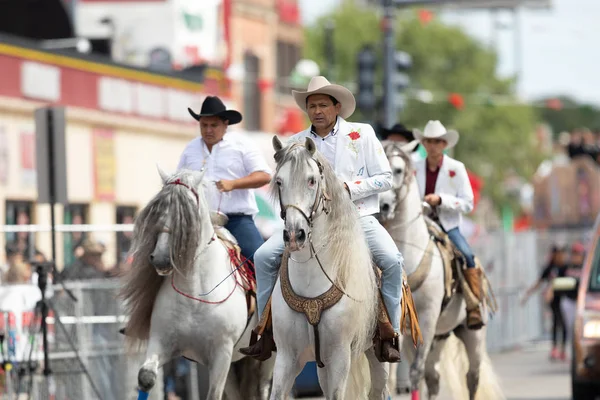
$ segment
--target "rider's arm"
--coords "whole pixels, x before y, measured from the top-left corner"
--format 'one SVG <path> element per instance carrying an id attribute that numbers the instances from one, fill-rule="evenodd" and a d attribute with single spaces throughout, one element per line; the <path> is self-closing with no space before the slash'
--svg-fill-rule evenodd
<path id="1" fill-rule="evenodd" d="M 259 188 L 270 182 L 271 178 L 271 170 L 263 156 L 255 145 L 248 141 L 244 141 L 244 150 L 242 159 L 246 176 L 233 181 L 234 189 L 250 189 Z"/>
<path id="2" fill-rule="evenodd" d="M 362 124 L 360 133 L 363 138 L 364 144 L 362 148 L 365 152 L 364 157 L 366 165 L 365 177 L 350 181 L 345 182 L 350 194 L 351 199 L 355 200 L 367 197 L 378 193 L 385 192 L 392 188 L 392 171 L 384 151 L 381 143 L 377 138 L 373 129 L 370 125 Z"/>
<path id="3" fill-rule="evenodd" d="M 473 201 L 474 197 L 471 185 L 464 164 L 457 162 L 457 165 L 452 168 L 456 172 L 455 176 L 451 177 L 455 182 L 457 192 L 457 196 L 443 193 L 439 193 L 441 200 L 441 204 L 438 206 L 442 209 L 458 211 L 466 214 L 471 212 L 473 209 Z"/>
<path id="4" fill-rule="evenodd" d="M 250 189 L 259 188 L 270 182 L 271 176 L 267 173 L 262 171 L 258 171 L 252 173 L 245 177 L 237 179 L 233 181 L 233 189 Z"/>

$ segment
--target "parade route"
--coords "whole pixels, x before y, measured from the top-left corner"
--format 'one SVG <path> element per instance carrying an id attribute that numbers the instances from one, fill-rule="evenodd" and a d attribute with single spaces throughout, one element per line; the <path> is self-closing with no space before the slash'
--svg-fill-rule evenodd
<path id="1" fill-rule="evenodd" d="M 571 400 L 571 395 L 569 369 L 570 364 L 566 361 L 560 362 L 550 362 L 548 358 L 550 344 L 545 341 L 535 343 L 519 349 L 507 352 L 495 354 L 491 356 L 496 371 L 500 376 L 507 400 Z M 450 394 L 444 393 L 443 386 L 438 400 L 456 400 Z M 410 399 L 410 395 L 398 395 L 393 399 L 398 400 Z M 305 397 L 306 400 L 319 400 L 323 398 L 311 398 Z"/>

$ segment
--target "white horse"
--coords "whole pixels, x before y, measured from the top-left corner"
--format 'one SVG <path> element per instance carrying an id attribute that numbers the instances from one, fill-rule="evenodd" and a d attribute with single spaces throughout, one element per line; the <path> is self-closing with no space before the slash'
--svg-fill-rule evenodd
<path id="1" fill-rule="evenodd" d="M 377 300 L 376 279 L 368 246 L 360 225 L 356 208 L 328 162 L 316 149 L 314 142 L 308 137 L 304 144 L 294 143 L 284 148 L 278 137 L 273 138 L 277 168 L 271 186 L 274 196 L 279 199 L 285 223 L 284 237 L 288 237 L 289 258 L 283 260 L 279 278 L 273 290 L 271 299 L 274 337 L 277 347 L 276 359 L 271 400 L 286 399 L 296 377 L 307 362 L 315 359 L 322 366 L 318 370 L 319 382 L 327 400 L 387 399 L 387 363 L 380 363 L 375 356 L 372 340 L 376 322 Z"/>
<path id="2" fill-rule="evenodd" d="M 445 275 L 442 257 L 436 245 L 431 245 L 418 187 L 411 164 L 410 153 L 418 143 L 412 142 L 402 147 L 392 142 L 383 141 L 384 146 L 393 174 L 393 189 L 380 195 L 380 219 L 397 244 L 404 257 L 406 272 L 409 277 L 417 270 L 422 262 L 430 263 L 428 271 L 419 287 L 412 288 L 424 342 L 414 353 L 412 346 L 403 346 L 413 360 L 410 369 L 410 376 L 412 400 L 418 400 L 425 380 L 429 399 L 435 399 L 439 393 L 440 383 L 440 373 L 458 399 L 468 399 L 488 400 L 505 399 L 489 359 L 485 343 L 486 327 L 476 330 L 466 329 L 466 305 L 461 293 L 455 292 L 447 304 L 442 305 L 445 291 L 444 285 Z M 390 389 L 395 390 L 396 368 L 395 364 L 390 372 Z M 456 339 L 451 334 L 452 332 L 464 345 L 466 352 L 466 358 Z"/>
<path id="3" fill-rule="evenodd" d="M 133 250 L 133 264 L 121 293 L 130 317 L 124 332 L 131 344 L 147 344 L 146 359 L 138 373 L 139 399 L 145 399 L 155 383 L 159 366 L 176 357 L 182 356 L 209 367 L 208 400 L 221 400 L 225 389 L 228 400 L 254 398 L 267 399 L 274 362 L 264 364 L 251 360 L 254 382 L 261 382 L 261 393 L 245 391 L 242 398 L 230 364 L 242 358 L 237 349 L 249 340 L 250 329 L 257 321 L 256 315 L 249 322 L 245 290 L 246 282 L 241 275 L 242 270 L 234 267 L 228 249 L 216 235 L 202 186 L 203 172 L 181 170 L 170 176 L 158 169 L 164 185 L 162 189 L 140 213 L 135 222 Z"/>

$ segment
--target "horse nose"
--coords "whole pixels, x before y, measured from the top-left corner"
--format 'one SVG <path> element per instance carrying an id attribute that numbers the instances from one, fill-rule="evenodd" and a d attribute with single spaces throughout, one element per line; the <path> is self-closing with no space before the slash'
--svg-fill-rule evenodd
<path id="1" fill-rule="evenodd" d="M 381 206 L 381 210 L 384 212 L 388 212 L 390 208 L 390 205 L 386 203 Z"/>
<path id="2" fill-rule="evenodd" d="M 299 242 L 304 242 L 306 238 L 306 233 L 304 229 L 300 229 L 296 235 L 298 243 Z"/>
<path id="3" fill-rule="evenodd" d="M 287 229 L 283 231 L 283 239 L 285 243 L 288 243 L 290 240 L 290 235 Z"/>

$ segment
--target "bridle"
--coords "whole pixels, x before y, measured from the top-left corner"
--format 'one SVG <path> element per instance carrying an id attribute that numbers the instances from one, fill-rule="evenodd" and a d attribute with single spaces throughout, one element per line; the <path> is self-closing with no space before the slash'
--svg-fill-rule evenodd
<path id="1" fill-rule="evenodd" d="M 310 229 L 307 233 L 307 239 L 310 247 L 310 257 L 304 262 L 308 262 L 310 259 L 315 258 L 321 270 L 326 277 L 339 291 L 352 300 L 358 302 L 364 301 L 364 299 L 358 300 L 346 293 L 329 275 L 325 270 L 318 255 L 318 251 L 316 251 L 312 240 L 312 233 L 313 221 L 319 216 L 321 210 L 325 215 L 329 214 L 328 202 L 331 201 L 331 197 L 327 194 L 323 174 L 324 168 L 320 161 L 312 157 L 311 158 L 317 165 L 319 169 L 319 176 L 316 196 L 309 215 L 296 205 L 290 204 L 285 205 L 281 199 L 281 189 L 278 185 L 278 193 L 281 210 L 280 215 L 285 222 L 288 208 L 292 208 L 299 211 L 308 224 Z M 305 147 L 301 144 L 295 144 L 287 151 L 291 151 L 295 147 L 300 146 Z"/>
<path id="2" fill-rule="evenodd" d="M 394 189 L 394 193 L 397 200 L 393 212 L 396 213 L 399 207 L 404 201 L 408 195 L 409 191 L 409 184 L 413 178 L 412 169 L 406 168 L 404 177 L 402 182 L 400 186 Z M 386 155 L 389 161 L 390 160 L 395 157 L 400 157 L 405 163 L 407 167 L 408 167 L 409 163 L 405 154 L 397 145 L 393 144 L 386 146 Z M 422 209 L 415 217 L 408 221 L 400 223 L 394 224 L 393 228 L 411 224 L 415 221 L 423 214 Z M 400 192 L 402 188 L 406 188 L 403 197 L 400 196 Z M 388 155 L 388 148 L 391 147 L 392 152 Z"/>
<path id="3" fill-rule="evenodd" d="M 313 220 L 319 215 L 319 211 L 323 211 L 326 215 L 330 212 L 327 202 L 331 201 L 330 197 L 327 193 L 324 183 L 323 166 L 317 159 L 310 157 L 317 164 L 319 171 L 319 176 L 316 196 L 309 215 L 298 206 L 291 204 L 283 204 L 281 193 L 281 188 L 278 184 L 278 191 L 280 207 L 280 216 L 285 222 L 287 214 L 287 209 L 292 208 L 300 212 L 300 213 L 307 222 L 312 230 L 313 224 Z M 290 148 L 291 151 L 296 146 L 304 146 L 300 144 L 297 144 Z M 308 232 L 309 238 L 310 236 L 310 232 Z"/>
<path id="4" fill-rule="evenodd" d="M 178 178 L 173 181 L 167 183 L 167 185 L 180 185 L 188 189 L 192 192 L 196 199 L 198 206 L 199 204 L 199 196 L 196 190 L 192 187 L 182 182 L 180 178 Z"/>

